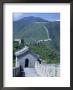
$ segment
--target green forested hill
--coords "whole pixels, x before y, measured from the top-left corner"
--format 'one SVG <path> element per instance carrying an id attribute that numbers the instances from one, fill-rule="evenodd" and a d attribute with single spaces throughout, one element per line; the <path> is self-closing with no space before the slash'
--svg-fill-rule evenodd
<path id="1" fill-rule="evenodd" d="M 58 21 L 54 21 L 56 22 L 51 22 L 46 24 L 46 26 L 50 34 L 49 33 L 51 40 L 52 38 L 52 43 L 56 49 L 60 51 L 60 22 Z"/>
<path id="2" fill-rule="evenodd" d="M 31 42 L 35 40 L 41 40 L 48 39 L 47 33 L 45 29 L 43 24 L 41 23 L 30 23 L 30 24 L 25 26 L 17 32 L 15 33 L 14 31 L 14 38 L 22 38 L 26 41 L 24 42 L 30 42 L 31 40 Z"/>
<path id="3" fill-rule="evenodd" d="M 39 54 L 41 58 L 49 63 L 60 63 L 60 23 L 61 22 L 57 21 L 52 22 L 44 20 L 40 18 L 30 17 L 26 17 L 28 18 L 19 19 L 21 20 L 15 21 L 13 23 L 13 37 L 14 39 L 18 38 L 20 39 L 24 39 L 25 43 L 30 42 L 31 42 L 31 44 L 27 46 L 31 47 L 30 48 L 32 52 Z M 50 41 L 43 42 L 39 44 L 32 43 L 33 42 L 36 40 L 37 41 L 41 40 L 45 40 L 47 39 L 49 38 L 52 40 Z M 22 48 L 22 46 L 16 45 L 14 45 L 14 52 L 18 49 Z"/>
<path id="4" fill-rule="evenodd" d="M 21 20 L 15 21 L 13 23 L 13 34 L 14 40 L 16 38 L 20 38 L 25 40 L 25 42 L 31 42 L 36 40 L 40 40 L 43 39 L 41 40 L 48 39 L 47 33 L 44 27 L 46 27 L 48 31 L 49 36 L 52 40 L 52 43 L 57 50 L 61 49 L 60 48 L 60 23 L 61 22 L 57 21 L 52 22 L 44 20 L 40 18 L 30 17 L 26 17 L 28 18 L 19 19 Z M 38 22 L 40 23 L 35 23 Z"/>

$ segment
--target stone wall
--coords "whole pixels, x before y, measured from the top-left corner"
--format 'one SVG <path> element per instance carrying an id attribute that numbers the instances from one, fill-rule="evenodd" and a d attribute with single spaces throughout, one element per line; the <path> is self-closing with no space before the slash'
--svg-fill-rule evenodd
<path id="1" fill-rule="evenodd" d="M 22 56 L 17 57 L 17 63 L 20 63 L 16 66 L 21 65 L 24 67 L 25 67 L 25 62 L 27 58 L 28 60 L 28 67 L 30 68 L 34 68 L 35 66 L 35 61 L 37 61 L 37 58 L 30 53 L 29 52 L 26 56 L 25 54 Z"/>
<path id="2" fill-rule="evenodd" d="M 58 64 L 48 64 L 41 62 L 41 64 L 37 61 L 36 60 L 35 67 L 36 71 L 39 76 L 46 77 L 59 77 L 60 75 L 60 65 Z"/>
<path id="3" fill-rule="evenodd" d="M 15 77 L 19 76 L 20 72 L 20 67 L 14 67 L 13 70 L 13 77 Z"/>

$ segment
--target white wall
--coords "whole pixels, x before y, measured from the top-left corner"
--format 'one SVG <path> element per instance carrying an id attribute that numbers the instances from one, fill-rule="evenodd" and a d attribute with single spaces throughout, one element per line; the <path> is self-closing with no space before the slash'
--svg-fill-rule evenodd
<path id="1" fill-rule="evenodd" d="M 35 66 L 35 67 L 37 74 L 43 77 L 55 77 L 55 76 L 59 77 L 60 75 L 60 65 L 58 64 L 48 64 L 44 63 L 38 64 L 40 63 L 36 61 Z"/>

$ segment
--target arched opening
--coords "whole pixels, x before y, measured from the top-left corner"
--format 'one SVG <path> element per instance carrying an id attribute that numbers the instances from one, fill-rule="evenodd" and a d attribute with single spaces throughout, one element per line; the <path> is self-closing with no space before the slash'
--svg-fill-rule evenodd
<path id="1" fill-rule="evenodd" d="M 41 60 L 39 59 L 36 60 L 41 64 Z"/>
<path id="2" fill-rule="evenodd" d="M 25 67 L 28 67 L 29 59 L 27 59 L 29 58 L 25 59 Z"/>

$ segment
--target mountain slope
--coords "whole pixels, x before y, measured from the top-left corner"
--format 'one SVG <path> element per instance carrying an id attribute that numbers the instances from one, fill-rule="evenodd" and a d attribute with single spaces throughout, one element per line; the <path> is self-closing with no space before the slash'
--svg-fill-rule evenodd
<path id="1" fill-rule="evenodd" d="M 13 21 L 13 29 L 15 33 L 16 31 L 16 33 L 22 29 L 22 28 L 27 26 L 31 23 L 36 22 L 49 22 L 46 20 L 44 20 L 40 18 L 36 17 L 36 18 L 31 16 L 29 17 L 25 17 L 17 21 Z"/>
<path id="2" fill-rule="evenodd" d="M 39 23 L 41 24 L 33 23 L 31 23 L 31 24 L 27 26 L 22 28 L 23 29 L 18 32 L 19 33 L 14 34 L 15 36 L 13 37 L 18 38 L 22 38 L 26 41 L 24 42 L 29 42 L 32 41 L 30 42 L 37 40 L 41 40 L 48 39 L 47 33 L 45 29 L 43 24 Z"/>
<path id="3" fill-rule="evenodd" d="M 48 39 L 48 37 L 49 34 L 49 38 L 51 38 L 52 42 L 51 40 L 51 45 L 57 50 L 59 51 L 60 47 L 60 22 L 59 21 L 51 22 L 48 21 L 40 18 L 34 17 L 25 17 L 17 21 L 14 21 L 13 24 L 13 35 L 14 39 L 17 38 L 21 38 L 22 40 L 22 37 L 25 41 L 26 42 L 31 42 L 37 40 L 43 40 Z M 48 36 L 47 34 L 47 30 L 48 32 Z M 47 28 L 44 28 L 45 27 Z"/>

